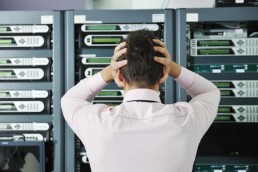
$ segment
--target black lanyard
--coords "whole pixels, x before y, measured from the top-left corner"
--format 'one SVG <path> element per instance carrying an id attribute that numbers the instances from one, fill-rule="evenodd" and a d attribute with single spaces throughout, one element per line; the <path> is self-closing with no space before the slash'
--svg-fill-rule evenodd
<path id="1" fill-rule="evenodd" d="M 159 103 L 159 102 L 151 100 L 133 100 L 129 101 L 126 102 L 144 102 L 155 103 Z"/>

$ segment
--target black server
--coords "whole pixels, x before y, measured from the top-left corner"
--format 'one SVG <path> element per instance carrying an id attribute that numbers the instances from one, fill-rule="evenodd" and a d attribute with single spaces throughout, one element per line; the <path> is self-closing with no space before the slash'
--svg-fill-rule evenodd
<path id="1" fill-rule="evenodd" d="M 65 37 L 66 41 L 66 90 L 84 78 L 93 75 L 98 72 L 110 63 L 114 50 L 115 46 L 119 44 L 126 36 L 126 34 L 132 31 L 142 29 L 146 29 L 154 31 L 157 36 L 168 44 L 171 45 L 174 40 L 174 30 L 172 21 L 173 21 L 173 10 L 103 10 L 90 10 L 88 11 L 66 11 L 65 16 L 66 33 Z M 71 172 L 90 171 L 89 161 L 87 157 L 87 152 L 79 139 L 75 136 L 67 125 L 66 132 L 66 156 L 66 163 L 66 171 Z M 122 103 L 124 91 L 113 82 L 98 94 L 93 101 L 93 103 L 104 103 L 112 106 Z M 174 100 L 173 93 L 174 89 L 172 79 L 169 79 L 160 89 L 161 100 L 165 103 L 172 103 Z M 174 51 L 172 46 L 168 47 L 172 55 Z M 169 24 L 165 24 L 167 20 Z"/>
<path id="2" fill-rule="evenodd" d="M 214 122 L 203 138 L 199 146 L 193 172 L 218 171 L 224 172 L 244 171 L 253 172 L 258 171 L 258 148 L 257 150 L 258 141 L 257 137 L 258 131 L 258 107 L 257 103 L 258 97 L 257 91 L 258 85 L 258 20 L 258 8 L 254 7 L 245 7 L 241 8 L 225 8 L 203 9 L 180 9 L 176 11 L 177 55 L 177 62 L 183 66 L 199 74 L 212 81 L 221 90 L 221 101 L 218 110 L 218 114 Z M 177 95 L 177 101 L 189 101 L 190 98 L 185 91 L 176 85 Z"/>
<path id="3" fill-rule="evenodd" d="M 2 11 L 0 14 L 0 150 L 1 156 L 4 160 L 1 164 L 0 171 L 8 170 L 13 171 L 27 171 L 29 170 L 42 172 L 49 171 L 63 171 L 63 161 L 64 157 L 63 148 L 63 120 L 60 108 L 60 99 L 63 92 L 62 79 L 63 81 L 63 58 L 63 24 L 62 13 L 58 11 Z"/>

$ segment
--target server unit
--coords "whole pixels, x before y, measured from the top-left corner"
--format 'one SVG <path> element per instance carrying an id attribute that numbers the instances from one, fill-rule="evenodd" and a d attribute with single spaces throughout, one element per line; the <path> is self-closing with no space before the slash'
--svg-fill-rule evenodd
<path id="1" fill-rule="evenodd" d="M 216 0 L 215 3 L 215 7 L 237 7 L 252 6 L 256 6 L 258 5 L 258 1 L 256 0 Z"/>
<path id="2" fill-rule="evenodd" d="M 30 11 L 8 12 L 2 11 L 0 14 L 0 122 L 0 150 L 4 152 L 4 158 L 9 158 L 9 165 L 8 169 L 11 171 L 18 171 L 22 168 L 26 171 L 24 164 L 17 164 L 16 160 L 20 157 L 25 158 L 17 160 L 19 163 L 24 162 L 35 169 L 29 169 L 42 172 L 47 171 L 63 171 L 63 133 L 63 122 L 60 107 L 60 100 L 63 90 L 61 82 L 63 78 L 63 45 L 63 20 L 62 13 L 58 11 Z M 35 158 L 34 164 L 30 164 L 26 160 L 27 155 Z"/>
<path id="3" fill-rule="evenodd" d="M 109 64 L 114 51 L 115 46 L 119 44 L 126 36 L 129 32 L 141 29 L 146 29 L 154 31 L 157 36 L 168 44 L 172 44 L 174 36 L 173 35 L 173 24 L 169 21 L 173 20 L 173 11 L 155 10 L 93 10 L 91 11 L 68 11 L 65 13 L 66 31 L 65 30 L 66 36 L 66 72 L 67 76 L 66 85 L 66 90 L 68 89 L 86 77 L 89 77 L 100 71 Z M 70 172 L 90 171 L 89 162 L 87 155 L 87 151 L 84 147 L 79 139 L 75 136 L 67 125 L 66 138 L 66 153 L 71 156 L 66 156 L 67 165 L 65 169 Z M 110 84 L 99 93 L 93 101 L 93 103 L 101 103 L 108 104 L 112 106 L 122 103 L 124 91 L 113 82 Z M 165 103 L 170 103 L 174 102 L 173 93 L 174 88 L 172 79 L 170 78 L 167 83 L 161 86 L 160 90 L 161 100 Z M 172 47 L 171 45 L 169 51 L 173 54 Z M 169 19 L 168 25 L 164 23 Z M 74 166 L 70 164 L 75 164 L 75 168 Z"/>
<path id="4" fill-rule="evenodd" d="M 221 90 L 221 100 L 215 121 L 205 135 L 202 140 L 199 147 L 193 171 L 197 172 L 212 171 L 246 171 L 253 172 L 258 170 L 258 154 L 256 146 L 258 142 L 257 136 L 258 132 L 258 109 L 257 102 L 258 98 L 257 89 L 258 79 L 257 81 L 258 67 L 258 27 L 257 23 L 258 19 L 258 8 L 254 7 L 246 7 L 242 8 L 192 9 L 179 9 L 176 14 L 177 28 L 177 62 L 183 66 L 203 76 L 214 83 Z M 177 101 L 188 101 L 191 99 L 183 89 L 177 86 Z"/>

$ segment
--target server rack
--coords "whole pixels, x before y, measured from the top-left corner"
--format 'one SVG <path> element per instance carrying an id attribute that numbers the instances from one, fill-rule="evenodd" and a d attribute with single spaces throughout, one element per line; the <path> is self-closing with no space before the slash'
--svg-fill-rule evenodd
<path id="1" fill-rule="evenodd" d="M 258 129 L 257 118 L 257 78 L 258 74 L 257 65 L 258 58 L 257 49 L 257 32 L 258 8 L 254 7 L 243 7 L 241 8 L 225 8 L 203 9 L 180 9 L 176 11 L 176 34 L 177 32 L 176 40 L 177 44 L 176 53 L 177 62 L 183 66 L 198 73 L 216 84 L 221 92 L 221 101 L 219 106 L 218 115 L 214 122 L 201 141 L 198 151 L 193 171 L 197 172 L 208 171 L 248 171 L 252 172 L 258 170 L 258 154 L 256 146 L 258 144 L 257 133 Z M 176 101 L 189 101 L 188 95 L 180 86 L 176 85 L 177 94 Z"/>
<path id="2" fill-rule="evenodd" d="M 64 77 L 63 72 L 63 47 L 64 43 L 63 34 L 63 13 L 59 11 L 0 11 L 0 65 L 1 75 L 0 88 L 1 94 L 0 99 L 1 109 L 0 113 L 1 129 L 0 134 L 1 142 L 12 141 L 10 142 L 20 141 L 27 142 L 43 142 L 45 150 L 43 159 L 45 162 L 39 171 L 63 171 L 64 155 L 63 148 L 64 150 L 64 123 L 60 107 L 60 99 L 64 91 L 62 82 Z"/>
<path id="3" fill-rule="evenodd" d="M 66 58 L 66 91 L 80 80 L 99 71 L 102 68 L 108 65 L 113 54 L 114 48 L 123 38 L 131 30 L 146 28 L 146 27 L 150 30 L 154 29 L 156 34 L 168 44 L 172 44 L 174 37 L 174 26 L 172 22 L 174 15 L 172 10 L 101 10 L 91 10 L 87 11 L 80 10 L 76 11 L 65 11 L 65 20 Z M 66 126 L 65 141 L 66 145 L 65 146 L 66 157 L 65 162 L 67 162 L 65 168 L 68 172 L 90 171 L 86 151 L 79 139 L 75 136 L 68 126 Z M 121 104 L 123 97 L 123 91 L 119 90 L 115 83 L 112 83 L 107 86 L 104 91 L 99 94 L 94 100 L 93 103 Z M 171 103 L 174 101 L 174 88 L 172 79 L 170 78 L 160 89 L 162 102 Z M 173 46 L 168 46 L 172 56 L 174 55 Z"/>

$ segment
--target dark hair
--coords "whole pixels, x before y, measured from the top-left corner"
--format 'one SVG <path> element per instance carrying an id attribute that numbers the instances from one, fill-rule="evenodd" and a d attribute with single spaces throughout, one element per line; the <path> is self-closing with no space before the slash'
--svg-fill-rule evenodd
<path id="1" fill-rule="evenodd" d="M 154 56 L 164 56 L 154 50 L 154 44 L 153 39 L 157 38 L 153 32 L 148 30 L 137 30 L 139 31 L 130 32 L 125 39 L 126 43 L 127 52 L 119 58 L 119 62 L 121 60 L 127 59 L 128 63 L 120 69 L 121 73 L 125 80 L 129 85 L 134 85 L 140 88 L 150 87 L 157 83 L 162 76 L 163 72 L 163 65 L 158 63 L 154 60 Z"/>

